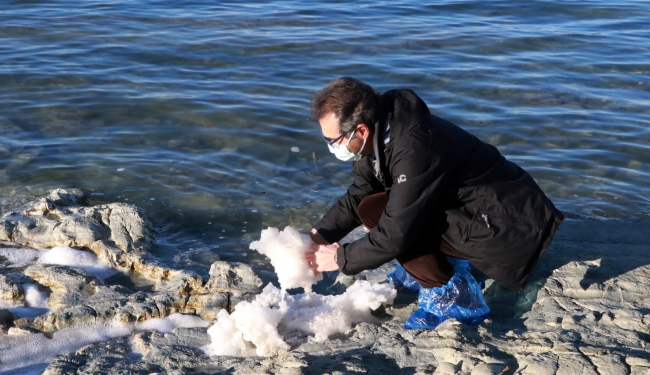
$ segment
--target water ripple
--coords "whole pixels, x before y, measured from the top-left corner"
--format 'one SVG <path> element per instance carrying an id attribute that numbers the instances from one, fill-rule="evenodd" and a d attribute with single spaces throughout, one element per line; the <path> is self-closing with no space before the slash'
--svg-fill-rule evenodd
<path id="1" fill-rule="evenodd" d="M 424 4 L 410 0 L 382 3 L 366 1 L 344 2 L 251 1 L 244 3 L 185 1 L 56 2 L 12 0 L 0 12 L 0 189 L 2 195 L 37 196 L 59 185 L 106 193 L 91 202 L 125 201 L 143 206 L 160 231 L 160 253 L 167 256 L 194 249 L 178 261 L 187 267 L 199 267 L 215 259 L 245 260 L 247 244 L 263 227 L 293 225 L 307 231 L 350 182 L 349 165 L 337 162 L 323 146 L 317 125 L 310 119 L 309 102 L 315 91 L 337 76 L 353 75 L 383 90 L 407 86 L 420 94 L 435 114 L 452 121 L 498 147 L 510 159 L 525 167 L 568 216 L 626 217 L 650 215 L 650 197 L 646 186 L 650 172 L 650 56 L 647 2 L 565 1 L 527 2 L 463 0 Z"/>

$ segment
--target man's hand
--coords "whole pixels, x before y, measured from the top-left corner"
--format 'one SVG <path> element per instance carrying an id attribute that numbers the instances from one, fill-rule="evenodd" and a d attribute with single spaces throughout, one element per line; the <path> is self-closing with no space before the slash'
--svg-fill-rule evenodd
<path id="1" fill-rule="evenodd" d="M 309 247 L 316 252 L 309 252 L 305 253 L 305 257 L 314 270 L 315 275 L 316 274 L 327 271 L 332 271 L 339 270 L 338 264 L 336 262 L 336 257 L 337 249 L 341 246 L 337 243 L 327 245 L 313 244 Z"/>

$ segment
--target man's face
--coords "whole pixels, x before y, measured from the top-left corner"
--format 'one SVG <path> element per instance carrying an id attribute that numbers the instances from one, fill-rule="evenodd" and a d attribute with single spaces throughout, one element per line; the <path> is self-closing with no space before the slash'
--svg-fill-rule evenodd
<path id="1" fill-rule="evenodd" d="M 327 140 L 332 141 L 336 139 L 342 135 L 339 128 L 339 123 L 338 119 L 334 113 L 331 112 L 319 119 L 319 122 L 323 135 Z M 370 136 L 370 132 L 368 131 L 368 127 L 363 124 L 359 124 L 356 129 L 356 136 L 349 141 L 348 150 L 356 155 L 360 150 L 364 139 Z M 353 134 L 352 132 L 347 134 L 336 141 L 337 144 L 345 145 Z M 366 145 L 365 151 L 372 148 Z M 367 152 L 362 153 L 365 155 Z"/>

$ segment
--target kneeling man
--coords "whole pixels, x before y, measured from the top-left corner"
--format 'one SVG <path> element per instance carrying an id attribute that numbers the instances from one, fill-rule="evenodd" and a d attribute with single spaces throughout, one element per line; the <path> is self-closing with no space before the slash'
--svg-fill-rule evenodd
<path id="1" fill-rule="evenodd" d="M 463 259 L 504 287 L 517 291 L 522 289 L 532 269 L 547 249 L 563 217 L 528 173 L 503 157 L 497 149 L 457 126 L 430 113 L 426 103 L 411 90 L 399 89 L 381 94 L 355 78 L 343 77 L 331 82 L 312 99 L 312 113 L 319 123 L 329 150 L 341 161 L 351 161 L 355 180 L 345 193 L 312 229 L 311 237 L 317 244 L 314 254 L 308 256 L 318 271 L 339 270 L 345 274 L 355 274 L 396 259 L 423 288 L 439 288 L 450 282 L 455 270 L 446 256 Z M 370 230 L 362 239 L 339 246 L 338 241 L 355 228 L 362 224 Z"/>

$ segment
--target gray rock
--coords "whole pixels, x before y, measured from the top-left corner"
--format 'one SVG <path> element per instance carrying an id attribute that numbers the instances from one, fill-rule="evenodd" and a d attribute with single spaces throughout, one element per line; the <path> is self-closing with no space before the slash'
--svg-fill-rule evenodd
<path id="1" fill-rule="evenodd" d="M 36 264 L 26 268 L 23 273 L 16 272 L 0 275 L 0 298 L 12 301 L 14 305 L 24 305 L 24 291 L 22 286 L 27 282 L 36 283 L 49 294 L 49 305 L 52 310 L 48 315 L 35 318 L 24 324 L 25 329 L 52 331 L 88 322 L 113 319 L 124 322 L 138 322 L 153 318 L 161 318 L 176 313 L 197 314 L 206 319 L 213 319 L 221 308 L 229 310 L 239 301 L 252 299 L 260 290 L 261 282 L 250 266 L 238 263 L 217 262 L 212 266 L 207 284 L 197 273 L 172 269 L 149 253 L 154 241 L 153 228 L 140 209 L 132 205 L 117 203 L 89 207 L 84 205 L 84 194 L 78 190 L 55 189 L 47 198 L 12 206 L 0 219 L 0 241 L 10 241 L 13 246 L 47 248 L 62 245 L 93 251 L 102 262 L 129 275 L 135 285 L 152 284 L 151 292 L 135 291 L 116 285 L 106 286 L 92 274 L 74 267 Z M 7 310 L 3 310 L 3 322 L 5 329 L 10 328 L 15 320 Z"/>
<path id="2" fill-rule="evenodd" d="M 12 314 L 6 309 L 2 308 L 0 308 L 0 335 L 7 331 L 13 323 L 14 319 Z"/>
<path id="3" fill-rule="evenodd" d="M 78 303 L 86 297 L 94 295 L 97 287 L 101 282 L 96 276 L 80 269 L 66 266 L 36 264 L 30 266 L 25 269 L 25 274 L 42 285 L 48 287 L 51 291 L 48 302 L 51 308 L 56 309 Z"/>
<path id="4" fill-rule="evenodd" d="M 192 295 L 188 300 L 185 310 L 186 312 L 198 315 L 207 320 L 214 320 L 220 310 L 225 309 L 230 311 L 231 302 L 230 295 L 226 293 L 217 293 L 215 294 L 210 294 Z M 232 307 L 236 305 L 236 301 L 233 301 Z"/>
<path id="5" fill-rule="evenodd" d="M 237 262 L 231 262 L 217 261 L 212 264 L 209 274 L 211 279 L 206 283 L 205 288 L 209 293 L 251 293 L 256 294 L 261 292 L 262 281 L 252 269 L 249 265 Z"/>
<path id="6" fill-rule="evenodd" d="M 26 276 L 20 273 L 14 272 L 15 273 L 4 274 L 0 274 L 0 299 L 5 300 L 11 301 L 15 305 L 20 306 L 24 306 L 24 291 L 22 285 L 28 282 Z"/>
<path id="7" fill-rule="evenodd" d="M 261 292 L 262 281 L 255 273 L 249 265 L 236 262 L 228 263 L 230 262 L 217 261 L 212 264 L 209 274 L 210 278 L 203 288 L 195 289 L 192 293 L 187 302 L 186 311 L 194 313 L 208 320 L 214 320 L 219 310 L 224 309 L 231 311 L 238 302 L 253 299 L 255 295 Z"/>
<path id="8" fill-rule="evenodd" d="M 50 248 L 61 245 L 92 250 L 106 264 L 127 273 L 135 273 L 156 281 L 173 278 L 184 273 L 161 266 L 159 260 L 149 254 L 154 238 L 153 228 L 144 215 L 143 211 L 135 206 L 122 203 L 115 203 L 90 207 L 82 206 L 83 194 L 77 190 L 56 189 L 47 197 L 26 205 L 22 210 L 16 210 L 5 213 L 0 220 L 0 240 L 16 242 L 24 246 L 39 248 Z"/>

